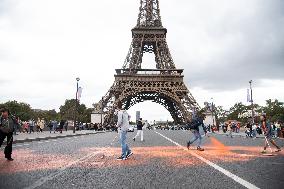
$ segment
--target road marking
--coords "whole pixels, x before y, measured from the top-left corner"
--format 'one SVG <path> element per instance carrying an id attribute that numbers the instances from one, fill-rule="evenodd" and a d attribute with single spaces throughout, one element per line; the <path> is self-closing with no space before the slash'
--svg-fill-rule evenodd
<path id="1" fill-rule="evenodd" d="M 162 137 L 166 139 L 172 143 L 186 151 L 187 151 L 192 155 L 209 165 L 215 169 L 219 171 L 230 178 L 237 182 L 243 186 L 249 189 L 259 189 L 258 187 L 241 178 L 236 175 L 235 175 L 227 170 L 208 160 L 197 154 L 191 151 L 189 151 L 183 146 L 169 138 L 160 133 L 155 131 L 155 133 L 156 133 Z"/>
<path id="2" fill-rule="evenodd" d="M 31 144 L 22 144 L 25 146 L 29 146 Z"/>

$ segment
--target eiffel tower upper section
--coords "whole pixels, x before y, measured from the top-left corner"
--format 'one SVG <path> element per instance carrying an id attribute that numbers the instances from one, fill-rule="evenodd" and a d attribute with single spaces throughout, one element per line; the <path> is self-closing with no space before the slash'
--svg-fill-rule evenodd
<path id="1" fill-rule="evenodd" d="M 142 69 L 142 62 L 143 54 L 147 52 L 156 54 L 155 55 L 156 69 L 167 70 L 172 70 L 176 68 L 169 50 L 166 40 L 167 29 L 163 27 L 160 14 L 159 1 L 157 0 L 140 0 L 140 6 L 139 13 L 137 21 L 137 25 L 132 29 L 132 42 L 127 56 L 124 63 L 123 68 L 129 72 L 136 73 L 137 70 Z"/>

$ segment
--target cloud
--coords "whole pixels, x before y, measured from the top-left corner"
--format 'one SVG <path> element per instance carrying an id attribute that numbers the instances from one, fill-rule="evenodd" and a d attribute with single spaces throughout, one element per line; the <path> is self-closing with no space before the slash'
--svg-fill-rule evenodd
<path id="1" fill-rule="evenodd" d="M 80 84 L 83 88 L 82 101 L 89 107 L 107 93 L 114 80 L 114 69 L 122 67 L 125 58 L 131 41 L 131 30 L 136 24 L 139 6 L 139 0 L 108 1 L 52 0 L 47 1 L 39 0 L 1 0 L 0 5 L 0 64 L 1 68 L 0 81 L 0 102 L 11 100 L 25 101 L 35 108 L 50 109 L 57 109 L 68 98 L 74 98 L 76 83 L 75 77 L 81 77 Z M 177 68 L 185 68 L 185 82 L 200 104 L 212 97 L 221 105 L 229 106 L 235 102 L 246 98 L 246 88 L 250 79 L 254 79 L 254 85 L 260 94 L 258 99 L 261 103 L 269 96 L 284 100 L 279 94 L 283 94 L 284 87 L 279 86 L 283 83 L 284 57 L 284 2 L 280 0 L 230 0 L 181 0 L 177 1 L 163 0 L 160 4 L 163 25 L 168 29 L 167 39 L 169 47 Z M 145 58 L 143 65 L 148 68 L 155 68 L 154 63 Z M 152 107 L 142 104 L 136 107 L 142 111 Z M 167 117 L 169 113 L 163 113 L 162 109 L 155 107 L 157 112 L 161 112 L 161 117 Z M 231 97 L 224 101 L 224 95 Z M 270 93 L 266 91 L 269 87 Z"/>
<path id="2" fill-rule="evenodd" d="M 194 87 L 200 87 L 207 90 L 214 91 L 218 91 L 238 89 L 246 86 L 248 81 L 251 79 L 261 82 L 261 79 L 284 79 L 284 75 L 282 73 L 284 69 L 284 1 L 271 1 L 257 0 L 248 2 L 243 0 L 237 1 L 182 1 L 175 5 L 176 9 L 181 10 L 176 12 L 173 18 L 164 19 L 168 22 L 169 33 L 174 30 L 175 32 L 169 34 L 169 40 L 175 60 L 177 66 L 185 69 L 186 81 Z M 174 6 L 173 4 L 165 7 L 169 7 Z M 176 36 L 183 36 L 178 38 Z"/>

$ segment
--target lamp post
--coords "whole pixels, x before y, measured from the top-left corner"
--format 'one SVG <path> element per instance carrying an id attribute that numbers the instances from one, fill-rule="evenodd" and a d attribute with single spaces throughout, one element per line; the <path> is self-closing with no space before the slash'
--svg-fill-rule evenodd
<path id="1" fill-rule="evenodd" d="M 253 97 L 252 84 L 252 80 L 249 81 L 250 87 L 250 98 L 252 113 L 252 124 L 254 124 L 254 112 Z"/>
<path id="2" fill-rule="evenodd" d="M 78 98 L 78 92 L 79 86 L 78 81 L 79 83 L 80 79 L 78 76 L 76 79 L 77 83 L 76 88 L 76 96 L 75 107 L 74 120 L 74 124 L 73 133 L 75 133 L 75 131 L 77 124 L 77 114 L 78 104 L 77 106 L 78 102 L 77 104 Z"/>
<path id="3" fill-rule="evenodd" d="M 213 123 L 212 128 L 214 125 L 214 121 L 215 123 L 214 118 L 214 107 L 213 98 L 211 98 L 211 107 L 212 119 Z"/>
<path id="4" fill-rule="evenodd" d="M 101 103 L 101 128 L 103 124 L 103 116 L 102 118 L 103 114 L 103 98 L 102 96 Z"/>

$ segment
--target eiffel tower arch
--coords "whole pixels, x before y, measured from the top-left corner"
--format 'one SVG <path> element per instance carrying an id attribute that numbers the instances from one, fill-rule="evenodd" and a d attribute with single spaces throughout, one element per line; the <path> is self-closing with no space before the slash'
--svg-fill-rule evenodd
<path id="1" fill-rule="evenodd" d="M 173 119 L 176 124 L 181 124 L 191 119 L 193 113 L 201 108 L 200 107 L 186 86 L 183 80 L 183 69 L 177 69 L 170 53 L 166 40 L 167 29 L 163 27 L 160 14 L 159 1 L 157 0 L 140 0 L 140 6 L 137 24 L 132 30 L 132 41 L 125 61 L 121 69 L 116 69 L 115 80 L 113 84 L 107 93 L 99 102 L 94 104 L 94 113 L 104 113 L 104 125 L 110 125 L 114 124 L 114 115 L 117 103 L 121 101 L 124 109 L 128 109 L 138 103 L 145 101 L 151 101 L 159 104 L 165 107 L 170 113 Z M 145 53 L 154 53 L 155 57 L 156 67 L 155 69 L 142 69 L 142 58 Z"/>

